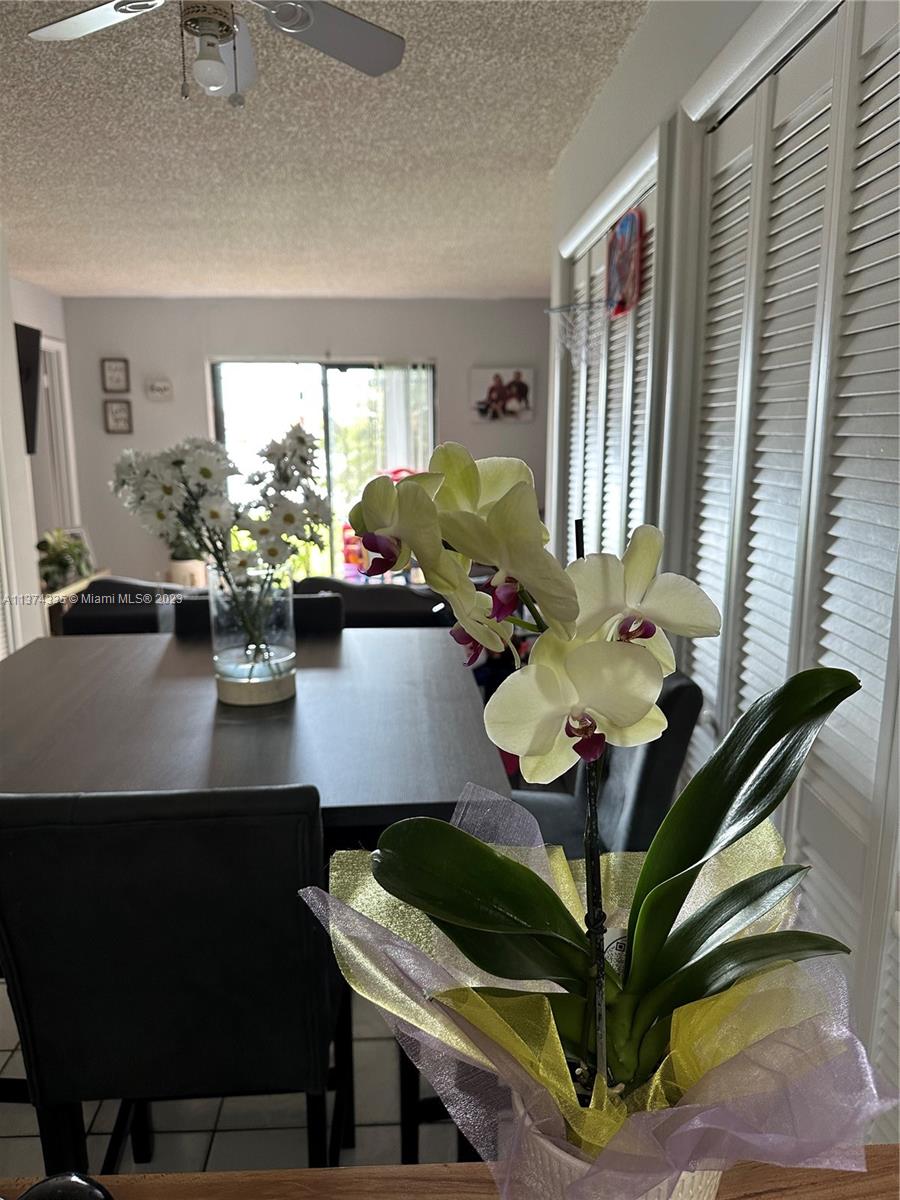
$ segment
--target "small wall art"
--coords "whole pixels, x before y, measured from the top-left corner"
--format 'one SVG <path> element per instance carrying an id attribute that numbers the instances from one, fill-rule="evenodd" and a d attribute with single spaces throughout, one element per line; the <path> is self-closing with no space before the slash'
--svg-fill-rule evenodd
<path id="1" fill-rule="evenodd" d="M 640 296 L 643 219 L 641 209 L 630 209 L 618 220 L 608 236 L 607 264 L 607 311 L 610 319 L 626 314 L 636 305 Z"/>
<path id="2" fill-rule="evenodd" d="M 123 358 L 101 358 L 101 372 L 102 388 L 105 393 L 122 394 L 127 393 L 130 389 L 129 366 L 128 360 Z"/>
<path id="3" fill-rule="evenodd" d="M 104 425 L 106 433 L 115 434 L 129 434 L 133 432 L 132 411 L 131 401 L 126 399 L 108 399 L 103 401 L 104 413 Z"/>
<path id="4" fill-rule="evenodd" d="M 472 368 L 470 372 L 470 407 L 474 418 L 480 421 L 531 422 L 534 418 L 534 369 L 523 367 L 489 367 L 485 368 Z"/>

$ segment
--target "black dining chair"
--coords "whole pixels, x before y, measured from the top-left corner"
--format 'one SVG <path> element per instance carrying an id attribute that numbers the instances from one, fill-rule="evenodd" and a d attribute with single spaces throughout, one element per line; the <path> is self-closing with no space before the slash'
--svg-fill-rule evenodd
<path id="1" fill-rule="evenodd" d="M 60 620 L 60 631 L 63 636 L 73 636 L 136 633 L 155 633 L 167 630 L 170 619 L 167 611 L 175 605 L 158 602 L 158 597 L 176 597 L 185 590 L 178 585 L 111 576 L 106 576 L 94 580 L 68 604 Z"/>
<path id="2" fill-rule="evenodd" d="M 646 850 L 672 803 L 689 744 L 703 701 L 702 691 L 691 679 L 677 672 L 665 679 L 658 703 L 668 721 L 667 729 L 657 741 L 633 748 L 609 747 L 603 757 L 599 808 L 600 838 L 606 850 Z M 513 798 L 536 817 L 545 843 L 562 846 L 570 859 L 582 858 L 587 798 L 587 772 L 582 763 L 575 774 L 575 792 L 514 789 Z M 446 1110 L 438 1097 L 420 1097 L 419 1073 L 404 1052 L 400 1051 L 401 1153 L 403 1163 L 418 1163 L 419 1124 L 446 1119 Z M 458 1133 L 458 1157 L 461 1162 L 477 1157 L 466 1139 Z"/>
<path id="3" fill-rule="evenodd" d="M 293 595 L 293 615 L 295 632 L 298 636 L 311 635 L 323 635 L 340 633 L 344 626 L 344 606 L 342 596 L 335 594 L 307 595 Z M 204 594 L 196 596 L 185 596 L 172 606 L 174 614 L 174 634 L 181 639 L 193 638 L 210 640 L 211 634 L 210 614 L 208 596 Z"/>
<path id="4" fill-rule="evenodd" d="M 284 786 L 156 793 L 0 795 L 0 955 L 21 1040 L 29 1098 L 36 1108 L 46 1172 L 88 1169 L 82 1101 L 123 1099 L 103 1170 L 115 1172 L 129 1128 L 136 1163 L 152 1157 L 152 1126 L 147 1114 L 152 1100 L 306 1092 L 309 1164 L 322 1166 L 337 1159 L 340 1144 L 352 1144 L 352 1051 L 349 994 L 340 980 L 327 936 L 298 896 L 299 888 L 324 882 L 318 791 L 312 787 Z M 338 1086 L 329 1155 L 326 1122 L 326 1091 L 330 1081 Z M 329 1049 L 335 1040 L 335 1070 L 329 1078 Z"/>
<path id="5" fill-rule="evenodd" d="M 313 595 L 321 593 L 335 593 L 343 599 L 345 627 L 449 627 L 455 621 L 450 607 L 441 596 L 427 588 L 410 587 L 384 584 L 353 584 L 325 577 L 311 577 L 294 583 L 295 595 Z"/>

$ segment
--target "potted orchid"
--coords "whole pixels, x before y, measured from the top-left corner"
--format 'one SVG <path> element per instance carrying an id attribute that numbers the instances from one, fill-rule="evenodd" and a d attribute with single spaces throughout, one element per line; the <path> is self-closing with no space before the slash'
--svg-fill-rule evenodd
<path id="1" fill-rule="evenodd" d="M 311 888 L 303 896 L 330 931 L 340 967 L 353 987 L 380 1005 L 405 1049 L 427 1075 L 461 1129 L 494 1168 L 503 1197 L 627 1200 L 714 1196 L 723 1167 L 747 1156 L 785 1164 L 848 1165 L 878 1102 L 864 1053 L 842 1021 L 842 980 L 829 964 L 810 972 L 797 963 L 849 952 L 834 938 L 793 928 L 797 887 L 808 868 L 784 862 L 785 847 L 769 818 L 793 785 L 819 727 L 859 682 L 844 670 L 806 670 L 752 705 L 675 802 L 646 854 L 601 854 L 596 810 L 602 801 L 599 766 L 607 745 L 632 747 L 662 736 L 667 721 L 655 701 L 676 660 L 669 637 L 710 637 L 719 633 L 720 613 L 698 586 L 677 574 L 659 573 L 663 535 L 650 525 L 635 530 L 623 556 L 582 553 L 565 568 L 548 552 L 530 471 L 518 459 L 473 460 L 460 445 L 438 446 L 426 473 L 398 483 L 373 479 L 350 515 L 375 572 L 398 568 L 415 556 L 429 584 L 449 600 L 458 622 L 452 633 L 471 658 L 481 648 L 503 650 L 518 627 L 537 635 L 528 660 L 503 683 L 484 709 L 487 734 L 503 750 L 518 756 L 525 780 L 547 784 L 583 760 L 588 779 L 583 861 L 568 863 L 559 848 L 546 847 L 533 817 L 505 798 L 468 787 L 450 823 L 417 817 L 386 829 L 373 856 L 354 851 L 332 859 L 330 895 Z M 605 943 L 606 924 L 627 929 L 624 959 L 609 960 Z M 478 590 L 468 575 L 473 561 L 494 568 L 487 589 Z"/>
<path id="2" fill-rule="evenodd" d="M 144 524 L 170 545 L 177 542 L 207 562 L 213 655 L 218 697 L 223 702 L 248 706 L 287 699 L 295 693 L 295 650 L 293 626 L 291 557 L 304 545 L 322 546 L 322 532 L 329 519 L 328 506 L 314 485 L 316 441 L 298 424 L 259 453 L 264 465 L 245 480 L 257 493 L 250 502 L 235 505 L 228 497 L 227 480 L 237 472 L 222 444 L 194 437 L 155 455 L 126 450 L 117 463 L 111 489 Z"/>

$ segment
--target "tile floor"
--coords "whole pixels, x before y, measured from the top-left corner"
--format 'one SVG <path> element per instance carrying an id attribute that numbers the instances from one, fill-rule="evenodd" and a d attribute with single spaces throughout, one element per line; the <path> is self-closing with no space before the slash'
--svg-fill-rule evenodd
<path id="1" fill-rule="evenodd" d="M 250 1170 L 304 1167 L 307 1159 L 305 1097 L 301 1095 L 158 1102 L 153 1105 L 155 1156 L 151 1164 L 135 1167 L 127 1147 L 120 1171 L 163 1172 Z M 342 1153 L 342 1166 L 399 1163 L 400 1159 L 398 1048 L 376 1009 L 354 996 L 354 1058 L 357 1132 L 355 1148 Z M 0 1103 L 0 1177 L 38 1175 L 44 1172 L 34 1110 L 28 1105 Z M 117 1111 L 115 1100 L 84 1105 L 91 1168 L 99 1170 Z M 0 1076 L 23 1077 L 24 1071 L 16 1030 L 4 984 L 0 983 Z M 420 1128 L 420 1157 L 423 1162 L 456 1161 L 456 1131 L 449 1122 Z"/>

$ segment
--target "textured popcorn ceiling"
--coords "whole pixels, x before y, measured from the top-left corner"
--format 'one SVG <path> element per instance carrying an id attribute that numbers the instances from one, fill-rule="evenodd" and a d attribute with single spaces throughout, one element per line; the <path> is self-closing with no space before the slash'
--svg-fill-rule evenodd
<path id="1" fill-rule="evenodd" d="M 260 11 L 240 5 L 251 29 L 259 76 L 242 113 L 198 92 L 181 101 L 177 3 L 69 44 L 30 42 L 26 31 L 89 5 L 75 0 L 0 0 L 0 217 L 8 238 L 11 273 L 65 295 L 472 296 L 541 296 L 549 293 L 550 171 L 645 11 L 646 0 L 354 0 L 343 6 L 407 37 L 406 57 L 397 71 L 373 80 L 268 28 Z"/>

